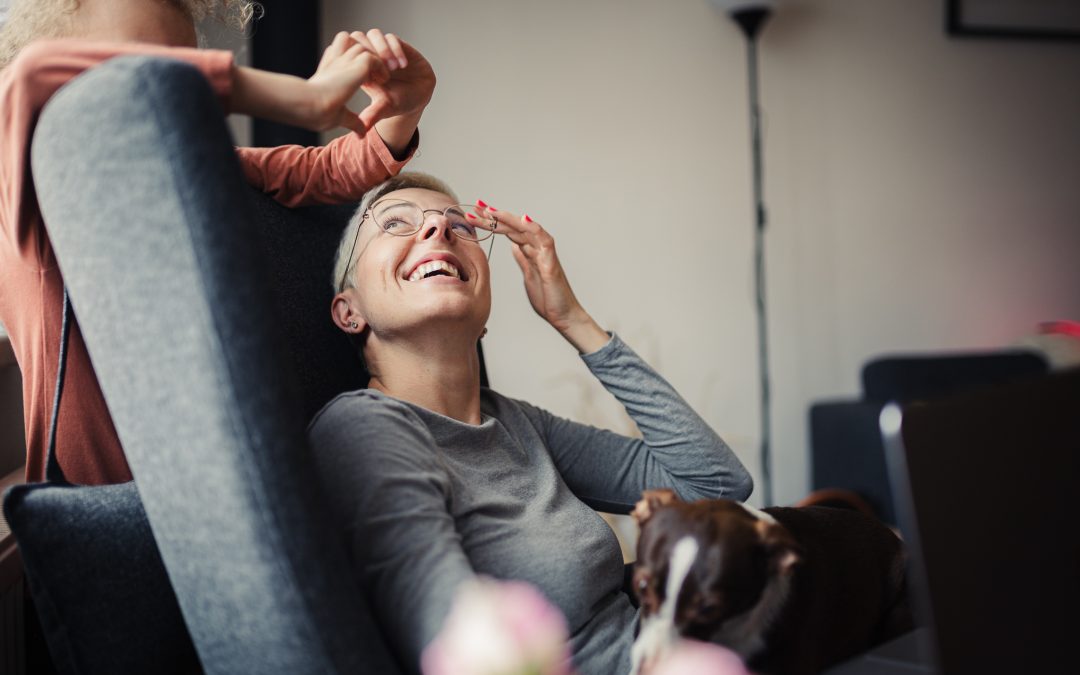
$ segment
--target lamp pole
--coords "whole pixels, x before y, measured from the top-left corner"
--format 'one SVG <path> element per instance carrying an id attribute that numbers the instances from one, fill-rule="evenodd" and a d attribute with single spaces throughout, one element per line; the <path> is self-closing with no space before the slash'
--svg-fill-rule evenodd
<path id="1" fill-rule="evenodd" d="M 759 32 L 772 13 L 772 2 L 743 2 L 727 0 L 712 0 L 714 5 L 725 11 L 740 28 L 747 41 L 748 96 L 751 138 L 754 221 L 754 282 L 757 331 L 761 422 L 760 431 L 760 470 L 763 489 L 763 506 L 773 505 L 771 453 L 771 395 L 769 370 L 765 275 L 765 243 L 764 236 L 767 218 L 763 190 L 763 173 L 757 39 Z"/>

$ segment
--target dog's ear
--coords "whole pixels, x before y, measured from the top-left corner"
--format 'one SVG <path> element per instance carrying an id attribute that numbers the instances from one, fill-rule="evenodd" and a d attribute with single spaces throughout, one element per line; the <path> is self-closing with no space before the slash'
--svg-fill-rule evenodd
<path id="1" fill-rule="evenodd" d="M 755 525 L 768 558 L 769 576 L 783 576 L 791 573 L 803 558 L 801 548 L 786 528 L 778 523 L 759 520 Z"/>
<path id="2" fill-rule="evenodd" d="M 641 528 L 654 514 L 659 507 L 669 505 L 679 500 L 677 495 L 672 489 L 662 489 L 644 490 L 642 497 L 636 504 L 634 510 L 630 513 Z"/>

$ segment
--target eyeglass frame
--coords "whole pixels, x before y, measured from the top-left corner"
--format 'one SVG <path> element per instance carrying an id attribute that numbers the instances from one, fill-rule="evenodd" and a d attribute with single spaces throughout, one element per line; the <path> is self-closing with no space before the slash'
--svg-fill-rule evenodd
<path id="1" fill-rule="evenodd" d="M 338 288 L 344 291 L 347 278 L 356 261 L 353 257 L 360 230 L 364 222 L 370 216 L 373 222 L 376 222 L 372 210 L 381 202 L 377 201 L 368 206 L 358 223 L 349 255 L 349 261 L 338 284 Z M 434 209 L 423 209 L 418 205 L 407 200 L 396 199 L 392 200 L 412 205 L 420 210 L 424 219 L 415 231 L 403 234 L 397 234 L 385 230 L 381 231 L 392 236 L 405 237 L 414 235 L 422 229 L 428 213 L 439 213 L 445 217 L 448 210 L 455 207 L 469 205 L 461 204 L 453 204 L 442 210 Z M 494 235 L 499 222 L 495 216 L 490 216 L 493 223 L 490 236 L 483 238 L 491 240 L 486 256 L 489 261 L 495 239 Z M 451 230 L 452 234 L 460 239 L 478 244 L 484 239 L 468 239 Z"/>

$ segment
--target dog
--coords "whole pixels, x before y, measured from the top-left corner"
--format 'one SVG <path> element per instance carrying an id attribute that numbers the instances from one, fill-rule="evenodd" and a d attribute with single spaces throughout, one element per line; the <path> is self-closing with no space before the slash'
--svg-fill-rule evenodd
<path id="1" fill-rule="evenodd" d="M 647 490 L 633 512 L 641 530 L 632 584 L 640 603 L 642 620 L 632 654 L 635 674 L 659 657 L 677 635 L 720 644 L 738 653 L 754 672 L 787 675 L 814 674 L 914 628 L 906 598 L 903 545 L 897 536 L 877 519 L 856 511 L 826 507 L 768 508 L 763 511 L 726 499 L 683 502 L 670 490 Z"/>

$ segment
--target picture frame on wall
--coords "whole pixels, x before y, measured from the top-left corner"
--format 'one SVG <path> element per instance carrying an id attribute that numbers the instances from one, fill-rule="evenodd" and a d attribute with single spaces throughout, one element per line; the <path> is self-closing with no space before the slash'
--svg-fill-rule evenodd
<path id="1" fill-rule="evenodd" d="M 1080 41 L 1080 3 L 1076 0 L 946 0 L 946 30 L 948 35 L 963 38 L 996 38 L 1051 41 Z"/>

